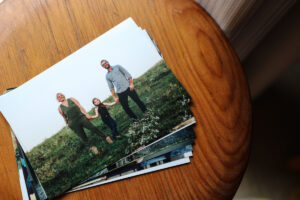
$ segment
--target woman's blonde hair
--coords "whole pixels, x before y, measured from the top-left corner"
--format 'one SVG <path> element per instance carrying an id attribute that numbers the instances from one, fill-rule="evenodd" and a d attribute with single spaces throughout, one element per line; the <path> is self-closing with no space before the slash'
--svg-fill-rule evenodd
<path id="1" fill-rule="evenodd" d="M 65 95 L 61 93 L 57 93 L 56 96 L 57 99 L 59 94 L 60 95 L 61 95 L 65 97 Z"/>

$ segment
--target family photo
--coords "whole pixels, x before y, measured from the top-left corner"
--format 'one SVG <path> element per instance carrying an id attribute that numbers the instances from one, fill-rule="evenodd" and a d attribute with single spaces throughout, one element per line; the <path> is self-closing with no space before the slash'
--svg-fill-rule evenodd
<path id="1" fill-rule="evenodd" d="M 80 176 L 82 180 L 111 164 L 116 162 L 123 157 L 154 141 L 159 138 L 172 132 L 175 126 L 192 118 L 192 114 L 188 106 L 189 96 L 169 69 L 164 61 L 161 61 L 140 77 L 136 79 L 132 79 L 129 72 L 124 68 L 119 66 L 110 66 L 106 71 L 107 90 L 111 91 L 111 96 L 103 101 L 96 97 L 91 99 L 91 103 L 94 107 L 88 111 L 84 108 L 76 98 L 72 97 L 68 98 L 63 93 L 57 93 L 56 98 L 60 104 L 57 111 L 65 121 L 65 127 L 53 136 L 27 153 L 28 158 L 32 163 L 44 187 L 50 192 L 54 194 L 63 187 L 68 188 L 67 184 L 75 183 Z M 161 83 L 157 83 L 158 78 Z M 169 89 L 164 92 L 167 87 Z"/>
<path id="2" fill-rule="evenodd" d="M 101 66 L 107 70 L 106 78 L 108 86 L 114 100 L 114 102 L 108 103 L 102 103 L 97 97 L 93 98 L 92 102 L 95 107 L 95 115 L 91 116 L 85 110 L 76 99 L 72 98 L 66 98 L 64 94 L 60 93 L 56 93 L 57 100 L 61 103 L 59 107 L 59 112 L 65 120 L 67 126 L 71 128 L 73 131 L 81 140 L 85 145 L 88 145 L 88 140 L 83 128 L 89 129 L 92 133 L 96 133 L 101 139 L 105 139 L 109 144 L 113 144 L 113 140 L 108 136 L 103 133 L 88 120 L 93 119 L 100 117 L 103 123 L 107 125 L 111 130 L 113 139 L 121 138 L 121 136 L 117 129 L 117 125 L 115 120 L 111 117 L 107 109 L 109 107 L 119 103 L 121 104 L 122 108 L 126 113 L 132 120 L 137 120 L 137 117 L 130 108 L 128 102 L 129 97 L 136 103 L 143 113 L 146 112 L 146 108 L 145 104 L 141 101 L 134 88 L 133 80 L 131 74 L 127 71 L 121 65 L 111 66 L 107 60 L 101 60 Z M 99 154 L 98 150 L 94 145 L 91 148 L 94 154 Z"/>
<path id="3" fill-rule="evenodd" d="M 193 115 L 189 107 L 191 99 L 189 95 L 163 59 L 148 34 L 137 26 L 130 18 L 123 22 L 65 58 L 48 69 L 12 91 L 0 97 L 0 108 L 14 132 L 42 186 L 48 198 L 53 198 L 84 181 L 101 170 L 115 163 L 119 160 L 143 148 L 147 145 L 187 125 L 194 123 Z"/>

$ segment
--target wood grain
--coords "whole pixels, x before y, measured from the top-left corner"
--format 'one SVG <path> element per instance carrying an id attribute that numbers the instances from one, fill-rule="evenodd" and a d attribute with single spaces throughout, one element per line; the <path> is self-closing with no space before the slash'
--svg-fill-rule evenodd
<path id="1" fill-rule="evenodd" d="M 192 1 L 182 0 L 88 0 L 84 1 L 76 0 L 5 0 L 0 6 L 0 43 L 1 47 L 0 58 L 0 92 L 7 88 L 17 86 L 32 78 L 130 16 L 155 39 L 167 63 L 192 97 L 193 101 L 191 107 L 197 121 L 195 128 L 197 136 L 194 154 L 191 164 L 129 179 L 62 196 L 60 199 L 231 199 L 240 183 L 248 158 L 251 127 L 251 107 L 248 86 L 238 58 L 220 29 L 202 8 Z M 0 151 L 0 172 L 1 176 L 0 195 L 1 199 L 21 199 L 17 170 L 8 125 L 2 115 L 0 121 L 1 130 Z"/>

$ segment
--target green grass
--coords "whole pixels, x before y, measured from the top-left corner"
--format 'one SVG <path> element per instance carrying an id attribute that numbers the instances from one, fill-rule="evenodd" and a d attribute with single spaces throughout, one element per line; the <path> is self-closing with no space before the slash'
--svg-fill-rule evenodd
<path id="1" fill-rule="evenodd" d="M 189 97 L 187 93 L 167 66 L 165 62 L 161 61 L 140 77 L 134 80 L 135 88 L 139 96 L 148 108 L 152 109 L 152 114 L 159 117 L 159 124 L 152 125 L 150 129 L 154 129 L 159 131 L 146 132 L 142 131 L 136 134 L 135 143 L 132 142 L 132 133 L 129 138 L 124 135 L 128 135 L 128 129 L 132 130 L 133 124 L 131 119 L 127 115 L 119 104 L 109 108 L 110 115 L 116 120 L 119 132 L 123 135 L 121 139 L 115 140 L 113 144 L 109 144 L 105 141 L 101 141 L 97 135 L 93 134 L 86 130 L 89 141 L 99 149 L 101 155 L 93 155 L 87 146 L 83 145 L 78 137 L 74 134 L 70 128 L 65 127 L 53 136 L 37 146 L 26 154 L 42 184 L 49 198 L 56 196 L 89 177 L 101 169 L 127 155 L 129 151 L 139 147 L 141 143 L 146 145 L 163 136 L 171 132 L 172 128 L 184 121 L 192 115 L 188 105 Z M 110 130 L 99 118 L 90 121 L 107 135 L 112 135 Z M 141 121 L 146 118 L 135 103 L 129 97 L 129 105 Z M 148 122 L 139 123 L 143 126 L 147 123 L 152 123 L 150 117 Z M 104 101 L 112 102 L 114 98 L 110 97 Z M 147 138 L 137 142 L 140 137 Z M 147 137 L 150 135 L 155 133 L 155 137 Z M 89 113 L 94 114 L 92 109 Z M 141 126 L 141 130 L 144 130 Z"/>

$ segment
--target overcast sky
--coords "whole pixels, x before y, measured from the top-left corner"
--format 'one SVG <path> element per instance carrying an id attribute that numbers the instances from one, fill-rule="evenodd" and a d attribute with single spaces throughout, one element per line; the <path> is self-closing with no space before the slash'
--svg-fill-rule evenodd
<path id="1" fill-rule="evenodd" d="M 104 101 L 110 94 L 105 78 L 106 70 L 100 66 L 100 59 L 107 59 L 111 65 L 119 64 L 128 70 L 135 79 L 144 73 L 155 64 L 162 59 L 147 34 L 136 25 L 131 18 L 130 18 L 104 34 L 51 67 L 45 71 L 16 89 L 4 95 L 0 96 L 0 109 L 12 128 L 26 153 L 31 149 L 56 133 L 65 126 L 65 122 L 59 113 L 58 108 L 60 104 L 56 99 L 56 93 L 60 92 L 64 94 L 67 98 L 72 97 L 78 100 L 83 107 L 88 111 L 93 107 L 92 98 L 97 97 Z"/>

